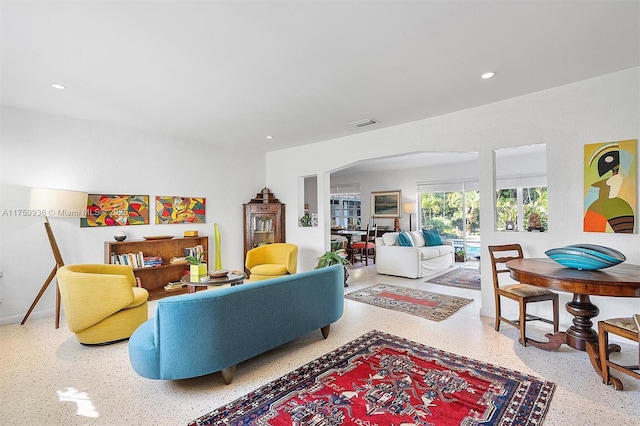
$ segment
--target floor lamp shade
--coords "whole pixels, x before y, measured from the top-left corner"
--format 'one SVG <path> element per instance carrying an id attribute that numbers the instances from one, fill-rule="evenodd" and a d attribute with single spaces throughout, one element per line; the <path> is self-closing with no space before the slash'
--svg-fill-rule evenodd
<path id="1" fill-rule="evenodd" d="M 40 216 L 55 217 L 84 217 L 87 206 L 88 195 L 86 192 L 45 188 L 31 188 L 29 209 L 35 211 L 35 210 L 43 212 Z"/>
<path id="2" fill-rule="evenodd" d="M 409 215 L 409 231 L 413 230 L 412 229 L 412 225 L 411 222 L 412 214 L 415 213 L 416 209 L 416 203 L 415 203 L 408 202 L 403 204 L 403 211 L 404 213 Z"/>

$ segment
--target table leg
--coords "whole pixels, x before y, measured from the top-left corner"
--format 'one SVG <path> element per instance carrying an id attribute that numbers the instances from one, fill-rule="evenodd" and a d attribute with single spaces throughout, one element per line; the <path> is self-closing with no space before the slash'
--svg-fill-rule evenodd
<path id="1" fill-rule="evenodd" d="M 597 306 L 591 303 L 589 295 L 585 294 L 574 294 L 572 301 L 566 304 L 567 311 L 574 316 L 573 324 L 567 331 L 567 344 L 576 349 L 586 351 L 587 342 L 598 342 L 598 333 L 592 328 L 593 324 L 591 320 L 599 314 L 599 310 Z"/>
<path id="2" fill-rule="evenodd" d="M 549 339 L 548 342 L 541 342 L 531 339 L 527 339 L 527 344 L 546 350 L 557 350 L 562 344 L 566 344 L 575 349 L 583 351 L 587 350 L 587 342 L 597 343 L 598 339 L 597 332 L 592 328 L 593 324 L 591 320 L 599 314 L 599 310 L 597 306 L 591 303 L 589 295 L 583 294 L 574 294 L 572 301 L 566 304 L 566 308 L 569 313 L 573 315 L 573 325 L 565 332 L 549 333 L 544 336 Z"/>
<path id="3" fill-rule="evenodd" d="M 347 240 L 347 259 L 352 263 L 354 263 L 353 250 L 351 246 L 351 235 L 348 234 L 344 236 Z"/>

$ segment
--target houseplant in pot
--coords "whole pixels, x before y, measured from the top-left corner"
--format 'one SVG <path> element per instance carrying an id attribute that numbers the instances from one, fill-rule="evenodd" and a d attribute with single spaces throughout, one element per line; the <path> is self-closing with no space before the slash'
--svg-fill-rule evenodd
<path id="1" fill-rule="evenodd" d="M 190 266 L 190 275 L 195 276 L 207 275 L 207 265 L 204 260 L 205 252 L 203 252 L 195 256 L 187 256 L 186 259 Z"/>
<path id="2" fill-rule="evenodd" d="M 455 262 L 465 262 L 466 258 L 465 260 L 466 255 L 465 251 L 461 249 L 456 249 L 454 253 L 455 257 Z"/>
<path id="3" fill-rule="evenodd" d="M 348 287 L 347 281 L 349 274 L 346 265 L 351 264 L 347 258 L 347 252 L 343 249 L 337 249 L 339 250 L 329 251 L 325 252 L 323 255 L 317 258 L 317 264 L 315 269 L 318 269 L 326 267 L 337 264 L 341 264 L 344 265 L 344 286 Z"/>

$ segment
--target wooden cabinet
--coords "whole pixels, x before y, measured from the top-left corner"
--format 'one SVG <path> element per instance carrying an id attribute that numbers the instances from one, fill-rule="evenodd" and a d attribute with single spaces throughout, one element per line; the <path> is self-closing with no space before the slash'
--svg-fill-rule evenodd
<path id="1" fill-rule="evenodd" d="M 120 255 L 130 253 L 136 254 L 142 252 L 145 257 L 158 256 L 162 258 L 162 264 L 151 267 L 134 268 L 134 274 L 140 280 L 141 286 L 149 291 L 149 300 L 153 300 L 168 296 L 187 293 L 186 287 L 169 290 L 164 288 L 169 282 L 179 282 L 184 273 L 189 270 L 189 265 L 184 261 L 180 263 L 170 263 L 174 257 L 180 258 L 185 256 L 184 248 L 192 248 L 201 245 L 206 254 L 208 250 L 208 237 L 185 237 L 185 238 L 137 240 L 118 242 L 105 242 L 104 249 L 105 263 L 112 263 L 112 255 Z"/>
<path id="2" fill-rule="evenodd" d="M 270 191 L 268 188 L 264 188 L 258 195 L 248 203 L 244 205 L 244 252 L 246 260 L 246 253 L 251 249 L 264 244 L 285 242 L 285 204 L 280 203 Z"/>

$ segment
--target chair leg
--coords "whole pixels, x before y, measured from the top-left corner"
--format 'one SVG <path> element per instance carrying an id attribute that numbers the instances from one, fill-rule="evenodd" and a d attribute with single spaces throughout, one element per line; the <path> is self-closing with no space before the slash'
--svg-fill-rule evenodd
<path id="1" fill-rule="evenodd" d="M 609 358 L 608 349 L 608 333 L 605 329 L 604 323 L 599 321 L 598 325 L 599 341 L 599 346 L 601 369 L 601 373 L 602 379 L 604 384 L 609 384 L 609 377 L 610 371 L 607 362 Z"/>
<path id="2" fill-rule="evenodd" d="M 499 331 L 500 327 L 501 309 L 500 300 L 500 296 L 496 295 L 495 300 L 495 326 L 494 324 L 495 331 Z"/>
<path id="3" fill-rule="evenodd" d="M 520 303 L 520 317 L 519 321 L 520 337 L 520 342 L 523 346 L 527 347 L 526 332 L 526 305 L 523 300 L 520 300 L 519 305 Z"/>
<path id="4" fill-rule="evenodd" d="M 553 300 L 553 323 L 554 333 L 557 333 L 559 330 L 559 298 L 556 296 Z"/>

